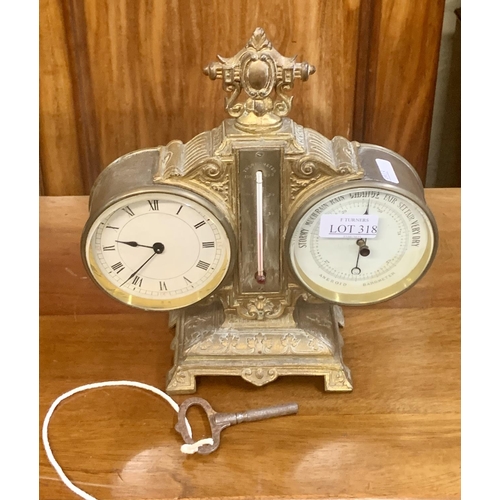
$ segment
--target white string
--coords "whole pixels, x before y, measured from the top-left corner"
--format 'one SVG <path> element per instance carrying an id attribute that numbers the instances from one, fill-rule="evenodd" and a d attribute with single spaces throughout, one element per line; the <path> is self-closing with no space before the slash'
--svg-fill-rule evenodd
<path id="1" fill-rule="evenodd" d="M 67 392 L 58 397 L 52 404 L 47 413 L 42 426 L 42 439 L 46 454 L 50 462 L 65 485 L 76 494 L 85 500 L 98 500 L 79 488 L 70 481 L 55 458 L 50 446 L 48 436 L 48 428 L 50 420 L 57 406 L 64 400 L 80 392 L 92 389 L 113 386 L 129 386 L 147 390 L 156 394 L 168 402 L 178 414 L 179 408 L 178 404 L 167 394 L 153 386 L 139 382 L 131 381 L 109 381 L 89 384 L 78 387 Z M 181 452 L 187 454 L 192 454 L 196 452 L 201 445 L 208 444 L 213 444 L 213 438 L 206 438 L 191 444 L 185 444 L 181 446 Z M 185 421 L 189 436 L 192 437 L 192 430 L 186 417 Z"/>

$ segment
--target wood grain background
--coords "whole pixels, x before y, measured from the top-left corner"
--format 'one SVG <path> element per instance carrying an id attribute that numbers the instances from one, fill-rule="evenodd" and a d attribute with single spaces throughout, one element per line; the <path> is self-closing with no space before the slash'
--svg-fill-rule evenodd
<path id="1" fill-rule="evenodd" d="M 211 82 L 201 70 L 218 55 L 232 56 L 245 44 L 256 27 L 262 27 L 275 47 L 286 56 L 296 55 L 316 66 L 317 72 L 305 83 L 297 83 L 294 89 L 294 106 L 290 114 L 292 119 L 329 137 L 340 135 L 363 142 L 370 142 L 390 148 L 407 158 L 425 180 L 444 0 L 249 0 L 40 0 L 40 193 L 46 195 L 86 195 L 100 171 L 118 157 L 136 149 L 166 144 L 173 139 L 187 141 L 198 133 L 216 126 L 227 117 L 223 108 L 224 93 L 219 82 Z"/>

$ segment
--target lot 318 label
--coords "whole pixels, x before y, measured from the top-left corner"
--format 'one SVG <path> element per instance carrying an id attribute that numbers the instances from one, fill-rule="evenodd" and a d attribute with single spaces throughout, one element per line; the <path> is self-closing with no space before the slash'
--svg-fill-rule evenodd
<path id="1" fill-rule="evenodd" d="M 378 215 L 373 215 L 325 214 L 321 216 L 319 232 L 320 237 L 325 238 L 376 238 L 378 231 Z"/>

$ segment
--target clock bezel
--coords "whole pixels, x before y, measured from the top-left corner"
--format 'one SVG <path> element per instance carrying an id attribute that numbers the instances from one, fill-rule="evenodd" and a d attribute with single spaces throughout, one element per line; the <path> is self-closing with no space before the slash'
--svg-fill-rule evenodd
<path id="1" fill-rule="evenodd" d="M 390 300 L 406 292 L 422 279 L 431 266 L 436 255 L 439 243 L 439 235 L 435 218 L 425 202 L 413 193 L 399 186 L 375 180 L 368 180 L 367 178 L 345 182 L 325 188 L 315 194 L 295 210 L 287 225 L 285 241 L 286 259 L 285 259 L 289 274 L 296 283 L 314 296 L 324 301 L 344 306 L 360 306 L 376 304 Z M 358 189 L 375 189 L 389 191 L 400 197 L 406 198 L 417 205 L 427 219 L 432 230 L 431 235 L 432 241 L 428 243 L 433 246 L 429 253 L 424 255 L 418 265 L 414 267 L 405 279 L 410 281 L 398 291 L 392 293 L 393 290 L 398 288 L 403 279 L 379 292 L 369 292 L 365 294 L 345 294 L 360 299 L 355 303 L 342 300 L 330 299 L 320 294 L 303 278 L 299 276 L 292 262 L 291 245 L 293 233 L 301 220 L 312 207 L 325 199 L 345 190 Z M 381 295 L 376 300 L 367 300 L 370 296 Z M 338 293 L 330 292 L 330 296 L 339 295 Z M 427 259 L 425 263 L 420 262 L 425 258 Z M 390 293 L 385 293 L 386 289 Z"/>
<path id="2" fill-rule="evenodd" d="M 143 310 L 164 312 L 181 309 L 200 302 L 213 294 L 220 288 L 226 285 L 229 278 L 232 274 L 235 263 L 235 248 L 236 241 L 234 231 L 228 219 L 220 208 L 202 195 L 194 191 L 179 186 L 152 185 L 132 189 L 110 199 L 100 208 L 92 212 L 84 227 L 80 242 L 80 251 L 85 270 L 95 284 L 109 296 L 123 304 Z M 214 274 L 214 278 L 210 282 L 219 281 L 215 287 L 203 287 L 196 292 L 199 297 L 195 300 L 190 299 L 191 295 L 174 298 L 145 298 L 132 295 L 123 290 L 118 288 L 104 276 L 94 259 L 92 251 L 87 254 L 87 244 L 92 238 L 97 226 L 96 224 L 105 212 L 120 204 L 125 200 L 134 198 L 141 195 L 153 195 L 156 194 L 164 194 L 177 196 L 186 200 L 188 205 L 190 201 L 199 204 L 211 214 L 221 226 L 229 243 L 228 247 L 227 266 L 224 266 Z M 221 279 L 215 280 L 216 277 Z"/>

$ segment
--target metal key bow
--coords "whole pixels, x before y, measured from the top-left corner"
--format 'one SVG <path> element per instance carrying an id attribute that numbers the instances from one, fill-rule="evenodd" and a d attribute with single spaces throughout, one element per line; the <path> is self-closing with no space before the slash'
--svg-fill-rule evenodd
<path id="1" fill-rule="evenodd" d="M 290 403 L 240 412 L 228 413 L 222 413 L 216 412 L 206 400 L 198 397 L 187 398 L 179 407 L 178 421 L 174 428 L 181 434 L 186 444 L 193 444 L 194 440 L 190 435 L 186 423 L 186 414 L 188 409 L 194 405 L 199 405 L 205 410 L 210 424 L 213 442 L 213 444 L 204 444 L 198 449 L 198 453 L 203 454 L 208 454 L 214 451 L 219 447 L 221 431 L 230 426 L 245 422 L 257 421 L 275 417 L 296 414 L 298 411 L 298 404 L 294 403 Z"/>

